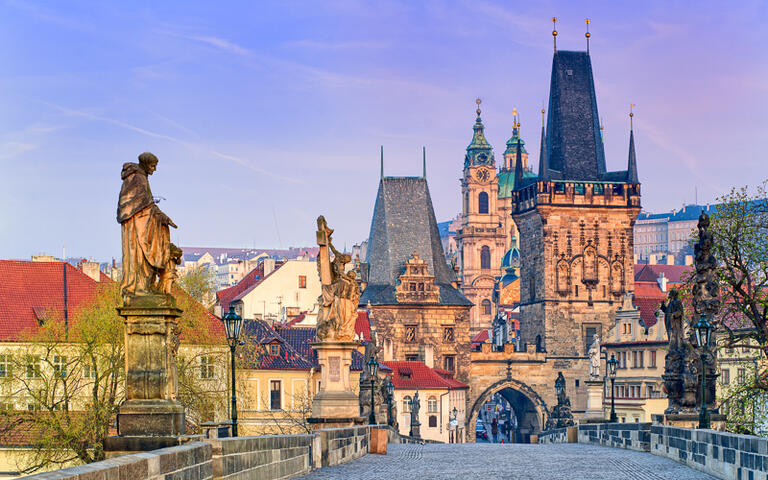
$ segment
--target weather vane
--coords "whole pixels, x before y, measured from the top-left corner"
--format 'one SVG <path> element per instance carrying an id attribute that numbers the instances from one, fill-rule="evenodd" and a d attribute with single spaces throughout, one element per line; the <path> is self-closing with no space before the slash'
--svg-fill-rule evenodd
<path id="1" fill-rule="evenodd" d="M 587 53 L 589 53 L 589 43 L 591 35 L 589 31 L 589 29 L 590 19 L 586 18 L 588 19 L 585 19 L 586 29 L 585 38 L 586 36 L 587 48 Z"/>
<path id="2" fill-rule="evenodd" d="M 480 104 L 481 106 L 482 100 L 478 97 L 475 101 L 477 108 L 476 112 L 478 116 L 479 117 L 481 113 Z"/>
<path id="3" fill-rule="evenodd" d="M 552 32 L 554 44 L 554 51 L 557 52 L 556 40 L 557 34 L 556 25 L 557 19 L 556 17 L 552 17 L 553 27 L 553 32 Z"/>
<path id="4" fill-rule="evenodd" d="M 633 104 L 630 104 L 630 111 L 629 115 L 630 119 L 630 128 L 632 131 L 633 127 L 633 118 L 634 114 L 633 113 L 633 108 L 637 105 Z"/>

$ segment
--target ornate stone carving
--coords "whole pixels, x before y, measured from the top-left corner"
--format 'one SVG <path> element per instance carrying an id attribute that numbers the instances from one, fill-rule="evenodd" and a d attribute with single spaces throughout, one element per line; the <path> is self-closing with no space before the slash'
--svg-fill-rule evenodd
<path id="1" fill-rule="evenodd" d="M 317 242 L 320 248 L 317 262 L 322 292 L 318 300 L 320 306 L 317 322 L 317 338 L 319 342 L 330 341 L 350 342 L 354 340 L 354 326 L 360 294 L 354 271 L 345 274 L 345 265 L 351 261 L 351 257 L 336 250 L 333 245 L 331 237 L 333 230 L 329 228 L 324 217 L 320 216 L 317 220 Z M 334 256 L 332 262 L 329 256 L 332 252 Z"/>
<path id="2" fill-rule="evenodd" d="M 404 272 L 398 277 L 398 282 L 395 287 L 395 294 L 398 303 L 440 303 L 440 294 L 439 289 L 435 284 L 435 276 L 429 274 L 427 262 L 419 257 L 418 253 L 414 251 L 404 264 Z"/>
<path id="3" fill-rule="evenodd" d="M 547 420 L 545 430 L 550 430 L 556 428 L 561 428 L 575 425 L 571 409 L 571 404 L 570 400 L 567 396 L 566 389 L 566 382 L 562 372 L 558 372 L 558 375 L 555 381 L 555 389 L 557 397 L 557 405 L 554 406 Z"/>
<path id="4" fill-rule="evenodd" d="M 694 415 L 698 412 L 701 396 L 700 376 L 702 371 L 701 352 L 707 356 L 704 372 L 708 380 L 707 404 L 709 409 L 715 411 L 716 350 L 710 344 L 702 349 L 697 347 L 693 325 L 703 313 L 712 322 L 720 308 L 719 290 L 715 277 L 716 260 L 711 252 L 712 244 L 712 236 L 708 230 L 710 218 L 702 211 L 698 224 L 698 241 L 694 248 L 695 256 L 695 283 L 693 287 L 693 318 L 686 322 L 684 316 L 684 307 L 677 289 L 672 289 L 660 308 L 664 316 L 669 345 L 665 360 L 664 387 L 669 399 L 669 405 L 665 414 L 685 414 Z"/>
<path id="5" fill-rule="evenodd" d="M 121 177 L 123 182 L 117 207 L 117 220 L 122 226 L 122 264 L 123 274 L 121 289 L 125 304 L 130 304 L 130 297 L 156 294 L 169 294 L 176 277 L 175 266 L 181 261 L 181 251 L 170 242 L 169 227 L 178 228 L 169 217 L 158 208 L 151 193 L 148 176 L 153 174 L 156 169 L 158 161 L 156 155 L 146 152 L 138 156 L 139 163 L 125 163 L 122 168 Z"/>

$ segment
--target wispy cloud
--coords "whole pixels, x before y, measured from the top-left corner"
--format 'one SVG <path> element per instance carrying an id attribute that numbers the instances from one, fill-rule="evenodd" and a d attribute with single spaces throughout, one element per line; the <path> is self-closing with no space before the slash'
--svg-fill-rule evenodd
<path id="1" fill-rule="evenodd" d="M 17 142 L 13 141 L 8 142 L 0 143 L 0 161 L 8 160 L 18 156 L 24 153 L 38 148 L 37 144 Z"/>
<path id="2" fill-rule="evenodd" d="M 261 173 L 283 181 L 294 183 L 304 183 L 302 180 L 291 177 L 283 176 L 267 170 L 253 164 L 241 158 L 214 151 L 211 151 L 212 154 L 220 158 L 230 160 L 242 166 L 250 169 L 259 173 Z"/>
<path id="3" fill-rule="evenodd" d="M 177 31 L 165 30 L 160 33 L 190 40 L 220 49 L 236 55 L 248 57 L 252 55 L 252 51 L 229 40 L 221 37 L 210 35 L 198 35 L 182 33 Z"/>
<path id="4" fill-rule="evenodd" d="M 348 41 L 337 41 L 339 42 L 314 40 L 306 39 L 286 43 L 285 45 L 289 47 L 296 47 L 319 50 L 350 50 L 357 49 L 361 50 L 366 49 L 378 49 L 390 47 L 390 43 L 384 42 Z"/>

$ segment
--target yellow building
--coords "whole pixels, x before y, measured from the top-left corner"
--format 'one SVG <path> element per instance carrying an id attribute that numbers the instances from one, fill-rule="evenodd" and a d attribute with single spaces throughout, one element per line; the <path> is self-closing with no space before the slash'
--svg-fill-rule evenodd
<path id="1" fill-rule="evenodd" d="M 310 344 L 316 340 L 316 327 L 300 327 L 274 326 L 262 320 L 245 321 L 243 335 L 247 344 L 238 350 L 240 363 L 237 373 L 238 394 L 239 434 L 244 435 L 307 433 L 313 431 L 307 419 L 311 414 L 311 400 L 319 389 L 320 373 L 316 355 Z M 358 351 L 353 351 L 350 382 L 355 393 L 359 392 L 359 380 L 363 365 L 363 355 Z M 356 323 L 356 335 L 366 339 L 370 338 L 370 329 L 365 330 L 367 319 Z"/>

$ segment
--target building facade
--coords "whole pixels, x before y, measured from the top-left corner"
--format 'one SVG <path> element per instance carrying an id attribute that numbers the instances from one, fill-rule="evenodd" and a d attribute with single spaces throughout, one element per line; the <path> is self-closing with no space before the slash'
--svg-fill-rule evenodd
<path id="1" fill-rule="evenodd" d="M 705 205 L 683 205 L 681 209 L 665 213 L 657 213 L 643 212 L 639 214 L 633 230 L 634 238 L 634 252 L 638 263 L 655 263 L 661 256 L 666 257 L 668 264 L 687 264 L 686 257 L 690 255 L 691 261 L 693 253 L 692 239 L 697 227 L 698 218 L 701 213 L 705 212 L 710 215 L 715 211 L 715 206 Z"/>

